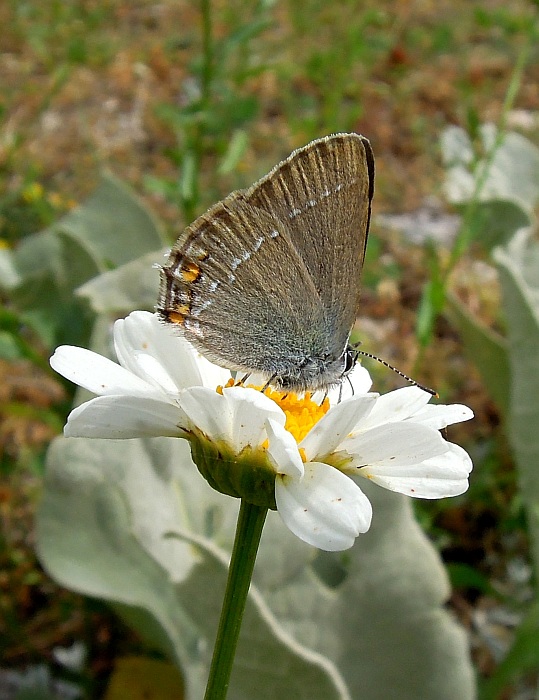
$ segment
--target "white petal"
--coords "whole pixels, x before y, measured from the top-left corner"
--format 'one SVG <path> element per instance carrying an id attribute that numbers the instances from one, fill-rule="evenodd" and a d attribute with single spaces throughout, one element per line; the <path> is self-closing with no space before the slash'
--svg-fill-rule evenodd
<path id="1" fill-rule="evenodd" d="M 185 425 L 185 418 L 178 406 L 154 399 L 131 396 L 102 396 L 91 400 L 74 409 L 70 414 L 63 433 L 68 437 L 110 438 L 119 439 L 153 436 L 182 436 L 180 424 Z"/>
<path id="2" fill-rule="evenodd" d="M 306 463 L 304 476 L 301 480 L 286 476 L 276 478 L 275 493 L 278 512 L 291 531 L 304 541 L 326 551 L 340 551 L 351 547 L 359 534 L 368 530 L 372 516 L 372 507 L 365 495 L 353 481 L 334 468 L 322 463 Z"/>
<path id="3" fill-rule="evenodd" d="M 469 420 L 474 416 L 473 411 L 465 405 L 455 404 L 446 405 L 440 404 L 432 405 L 428 404 L 415 414 L 409 418 L 409 420 L 432 428 L 438 430 L 442 429 L 449 425 Z"/>
<path id="4" fill-rule="evenodd" d="M 320 419 L 301 442 L 300 447 L 304 449 L 308 461 L 312 461 L 316 458 L 324 456 L 334 452 L 358 422 L 362 421 L 372 409 L 377 399 L 378 394 L 371 394 L 356 397 L 332 406 L 328 413 Z"/>
<path id="5" fill-rule="evenodd" d="M 98 395 L 125 395 L 152 396 L 156 398 L 163 396 L 162 392 L 114 362 L 103 356 L 89 350 L 73 346 L 59 346 L 50 359 L 50 365 L 55 371 L 76 384 Z"/>
<path id="6" fill-rule="evenodd" d="M 328 395 L 332 406 L 350 398 L 367 394 L 372 386 L 372 380 L 368 371 L 360 363 L 356 363 L 354 369 L 337 385 L 330 388 Z M 321 391 L 317 391 L 313 396 L 313 400 L 318 402 L 324 399 L 325 394 Z"/>
<path id="7" fill-rule="evenodd" d="M 179 403 L 193 425 L 212 440 L 222 440 L 230 444 L 232 432 L 232 412 L 226 398 L 214 390 L 203 387 L 192 387 L 183 391 L 179 397 Z"/>
<path id="8" fill-rule="evenodd" d="M 298 478 L 302 476 L 304 472 L 303 462 L 300 455 L 297 443 L 292 434 L 287 431 L 284 426 L 269 418 L 266 421 L 266 430 L 269 446 L 267 452 L 274 464 L 277 473 Z"/>
<path id="9" fill-rule="evenodd" d="M 283 411 L 270 399 L 260 392 L 253 389 L 238 387 L 225 388 L 222 395 L 213 390 L 202 387 L 193 387 L 182 392 L 179 398 L 179 402 L 194 425 L 212 439 L 226 441 L 237 453 L 247 445 L 259 446 L 266 438 L 265 420 L 269 417 L 284 425 L 286 418 Z"/>
<path id="10" fill-rule="evenodd" d="M 229 405 L 232 415 L 233 433 L 231 437 L 232 445 L 238 452 L 248 445 L 259 446 L 266 438 L 266 421 L 269 416 L 278 424 L 284 425 L 286 418 L 285 414 L 277 404 L 262 393 L 254 389 L 242 387 L 230 387 L 224 389 L 223 393 Z"/>
<path id="11" fill-rule="evenodd" d="M 346 379 L 346 383 L 351 383 L 353 390 L 353 394 L 356 395 L 367 394 L 370 390 L 372 386 L 372 379 L 367 369 L 358 362 L 355 367 Z"/>
<path id="12" fill-rule="evenodd" d="M 406 419 L 420 411 L 428 402 L 432 398 L 430 394 L 416 386 L 412 386 L 399 389 L 380 396 L 375 406 L 364 423 L 357 427 L 359 430 L 364 431 L 385 423 L 395 423 Z"/>
<path id="13" fill-rule="evenodd" d="M 200 361 L 201 356 L 183 337 L 176 335 L 158 319 L 157 315 L 142 311 L 135 311 L 125 318 L 114 322 L 114 345 L 119 362 L 134 373 L 152 384 L 160 387 L 169 394 L 176 394 L 180 389 L 203 384 L 203 374 L 207 372 L 208 360 Z M 215 374 L 220 380 L 211 386 L 215 387 L 219 383 L 225 383 L 230 377 L 230 373 L 218 367 Z"/>
<path id="14" fill-rule="evenodd" d="M 431 499 L 455 496 L 465 492 L 468 487 L 468 476 L 472 468 L 472 463 L 468 454 L 460 447 L 451 443 L 447 443 L 448 450 L 444 454 L 426 460 L 414 466 L 404 467 L 390 467 L 377 465 L 360 469 L 359 474 L 368 478 L 386 489 L 414 497 Z"/>
<path id="15" fill-rule="evenodd" d="M 347 452 L 352 458 L 352 463 L 345 468 L 350 473 L 358 468 L 375 465 L 398 466 L 402 467 L 417 464 L 424 460 L 444 453 L 447 449 L 447 444 L 438 431 L 410 422 L 385 424 L 346 440 L 341 444 L 341 449 Z"/>
<path id="16" fill-rule="evenodd" d="M 213 363 L 193 348 L 202 385 L 209 388 L 215 388 L 218 386 L 224 386 L 231 377 L 230 371 Z"/>

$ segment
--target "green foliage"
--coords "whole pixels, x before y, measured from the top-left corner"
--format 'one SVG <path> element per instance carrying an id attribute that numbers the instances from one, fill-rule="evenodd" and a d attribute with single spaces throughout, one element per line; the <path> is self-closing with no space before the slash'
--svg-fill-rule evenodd
<path id="1" fill-rule="evenodd" d="M 81 63 L 90 61 L 94 64 L 106 60 L 111 54 L 112 46 L 99 38 L 99 33 L 88 31 L 98 29 L 113 18 L 113 4 L 109 2 L 91 3 L 80 2 L 68 3 L 57 0 L 37 3 L 26 0 L 10 0 L 12 31 L 28 42 L 32 50 L 46 66 L 54 66 L 62 62 Z"/>
<path id="2" fill-rule="evenodd" d="M 46 230 L 26 237 L 14 251 L 6 249 L 0 251 L 0 265 L 7 273 L 1 280 L 17 312 L 18 318 L 38 332 L 46 346 L 51 347 L 60 343 L 83 344 L 88 341 L 93 315 L 82 299 L 74 294 L 78 287 L 105 270 L 114 268 L 162 245 L 162 235 L 158 226 L 150 214 L 124 185 L 110 175 L 105 175 L 100 185 L 84 204 L 70 212 Z"/>
<path id="3" fill-rule="evenodd" d="M 15 243 L 22 237 L 51 224 L 63 213 L 71 208 L 73 203 L 65 200 L 55 192 L 46 193 L 40 183 L 38 174 L 30 170 L 24 178 L 20 186 L 12 190 L 6 188 L 0 195 L 0 238 L 10 243 Z"/>
<path id="4" fill-rule="evenodd" d="M 447 315 L 459 330 L 469 356 L 478 367 L 486 387 L 503 415 L 518 471 L 521 497 L 525 507 L 531 540 L 531 548 L 536 571 L 539 566 L 539 474 L 537 470 L 539 459 L 539 410 L 536 398 L 539 394 L 539 247 L 531 227 L 536 225 L 535 208 L 539 199 L 539 150 L 520 135 L 509 133 L 499 137 L 490 125 L 478 129 L 487 157 L 476 157 L 470 140 L 462 130 L 452 127 L 443 136 L 443 149 L 448 169 L 446 190 L 451 200 L 463 207 L 469 226 L 466 236 L 467 241 L 479 240 L 492 255 L 498 267 L 502 288 L 502 302 L 507 338 L 500 337 L 472 315 L 454 295 L 450 297 Z M 535 604 L 516 634 L 512 649 L 492 677 L 482 688 L 481 700 L 494 700 L 507 685 L 539 666 L 538 657 L 537 609 Z"/>
<path id="5" fill-rule="evenodd" d="M 123 700 L 127 697 L 131 700 L 169 700 L 173 698 L 180 700 L 184 697 L 181 679 L 176 668 L 170 664 L 158 660 L 141 657 L 123 657 L 116 665 L 115 670 L 108 687 L 104 700 Z"/>
<path id="6" fill-rule="evenodd" d="M 480 686 L 479 700 L 498 700 L 501 696 L 502 692 L 519 680 L 524 673 L 535 672 L 539 665 L 539 605 L 536 601 L 531 607 L 522 623 L 518 627 L 512 647 L 507 655 L 500 664 L 493 675 Z"/>
<path id="7" fill-rule="evenodd" d="M 214 35 L 210 2 L 201 2 L 202 38 L 202 49 L 190 66 L 193 82 L 187 83 L 182 106 L 161 103 L 156 109 L 156 114 L 175 135 L 176 145 L 165 152 L 178 169 L 179 175 L 175 181 L 150 175 L 145 177 L 145 186 L 149 191 L 157 193 L 181 207 L 186 224 L 190 222 L 200 210 L 201 190 L 201 167 L 206 156 L 217 157 L 221 160 L 214 170 L 220 174 L 226 174 L 235 169 L 247 146 L 247 127 L 257 116 L 259 109 L 258 99 L 244 90 L 245 83 L 263 71 L 265 67 L 252 50 L 253 44 L 271 25 L 265 3 L 257 3 L 245 13 L 246 6 L 233 13 L 230 24 L 233 29 L 218 40 Z"/>
<path id="8" fill-rule="evenodd" d="M 445 312 L 450 321 L 458 330 L 463 341 L 465 350 L 471 361 L 475 363 L 480 373 L 485 386 L 502 414 L 507 415 L 508 410 L 511 385 L 508 350 L 506 340 L 487 327 L 471 314 L 455 295 L 451 294 L 448 297 Z"/>
<path id="9" fill-rule="evenodd" d="M 435 257 L 431 256 L 431 274 L 430 279 L 424 286 L 420 303 L 417 314 L 416 325 L 416 335 L 421 347 L 428 345 L 433 335 L 435 321 L 443 309 L 445 301 L 445 286 L 438 263 Z"/>
<path id="10" fill-rule="evenodd" d="M 360 13 L 355 3 L 322 3 L 317 0 L 305 2 L 294 0 L 288 3 L 293 34 L 291 41 L 293 60 L 284 70 L 292 71 L 297 81 L 304 81 L 313 88 L 303 98 L 302 108 L 298 110 L 298 96 L 294 94 L 287 95 L 287 113 L 295 131 L 304 131 L 311 139 L 323 133 L 352 130 L 363 110 L 361 98 L 362 75 L 384 57 L 390 48 L 393 39 L 390 14 L 382 9 L 366 8 Z"/>

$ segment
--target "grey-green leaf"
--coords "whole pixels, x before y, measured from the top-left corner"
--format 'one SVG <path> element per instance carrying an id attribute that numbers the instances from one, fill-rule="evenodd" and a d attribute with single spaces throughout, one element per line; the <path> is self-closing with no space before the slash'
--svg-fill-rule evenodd
<path id="1" fill-rule="evenodd" d="M 10 294 L 16 308 L 27 315 L 36 328 L 41 329 L 44 339 L 52 345 L 59 343 L 84 344 L 87 340 L 87 330 L 90 325 L 91 317 L 81 299 L 74 298 L 75 289 L 102 272 L 119 266 L 161 247 L 164 242 L 160 228 L 150 213 L 127 187 L 111 175 L 105 175 L 97 188 L 86 201 L 43 232 L 26 237 L 15 251 L 3 263 L 9 273 Z"/>
<path id="2" fill-rule="evenodd" d="M 394 698 L 405 700 L 469 700 L 475 697 L 474 675 L 468 652 L 468 643 L 464 632 L 443 607 L 450 593 L 447 577 L 438 555 L 414 519 L 409 500 L 371 485 L 361 484 L 373 504 L 373 523 L 369 532 L 359 537 L 351 550 L 338 554 L 320 554 L 325 561 L 323 581 L 317 577 L 320 567 L 304 567 L 267 592 L 273 609 L 282 620 L 287 620 L 296 637 L 304 642 L 308 640 L 335 662 L 343 674 L 353 697 L 371 700 Z M 330 569 L 340 574 L 328 585 Z"/>
<path id="3" fill-rule="evenodd" d="M 475 238 L 489 249 L 497 245 L 506 243 L 519 228 L 533 224 L 536 220 L 535 209 L 539 199 L 539 148 L 518 133 L 509 132 L 498 139 L 496 128 L 491 124 L 484 124 L 479 131 L 485 155 L 474 160 L 474 149 L 470 138 L 462 128 L 452 126 L 446 129 L 441 138 L 442 155 L 446 166 L 446 176 L 444 188 L 448 201 L 462 209 L 471 204 L 474 208 L 473 221 L 468 223 L 473 226 Z"/>
<path id="4" fill-rule="evenodd" d="M 186 682 L 187 698 L 202 698 L 227 572 L 227 556 L 218 545 L 230 546 L 238 503 L 211 490 L 192 464 L 185 441 L 167 439 L 115 441 L 57 439 L 49 453 L 44 496 L 37 522 L 39 556 L 50 575 L 66 586 L 117 604 L 127 618 L 147 626 L 142 632 L 171 654 L 181 668 Z M 294 639 L 268 609 L 259 593 L 253 590 L 247 607 L 230 696 L 231 700 L 272 699 L 280 695 L 307 700 L 349 700 L 345 684 L 333 663 Z"/>
<path id="5" fill-rule="evenodd" d="M 251 597 L 242 631 L 230 699 L 293 697 L 326 700 L 361 697 L 370 700 L 392 697 L 413 700 L 469 700 L 475 695 L 465 636 L 443 607 L 448 595 L 448 582 L 437 555 L 413 519 L 408 501 L 375 488 L 369 490 L 375 513 L 372 531 L 359 539 L 353 549 L 328 562 L 330 567 L 346 571 L 343 581 L 332 589 L 311 563 L 317 552 L 292 536 L 275 513 L 269 515 L 255 572 L 256 587 Z M 230 551 L 238 502 L 213 492 L 193 467 L 184 441 L 172 439 L 113 441 L 61 439 L 54 444 L 49 455 L 45 491 L 38 519 L 39 557 L 53 577 L 68 587 L 112 602 L 156 644 L 173 655 L 185 674 L 190 699 L 201 697 L 224 588 L 226 569 L 223 551 Z"/>
<path id="6" fill-rule="evenodd" d="M 510 388 L 510 373 L 508 353 L 506 340 L 484 325 L 469 312 L 454 294 L 448 294 L 445 312 L 451 322 L 459 332 L 464 344 L 465 351 L 469 358 L 476 366 L 480 373 L 485 387 L 501 412 L 506 416 L 508 411 Z"/>
<path id="7" fill-rule="evenodd" d="M 532 549 L 536 568 L 539 567 L 539 450 L 539 403 L 536 399 L 539 395 L 539 246 L 531 230 L 523 229 L 517 233 L 507 246 L 495 249 L 494 258 L 498 265 L 503 293 L 503 303 L 508 332 L 509 358 L 511 374 L 511 393 L 508 423 L 509 437 L 516 459 L 521 485 L 522 496 L 526 506 L 531 536 Z"/>
<path id="8" fill-rule="evenodd" d="M 105 272 L 82 285 L 76 290 L 77 295 L 88 299 L 93 311 L 97 313 L 128 313 L 135 309 L 145 309 L 153 311 L 157 300 L 159 287 L 159 272 L 155 265 L 164 261 L 165 249 L 158 251 L 150 252 L 115 269 Z"/>
<path id="9" fill-rule="evenodd" d="M 539 199 L 539 149 L 530 141 L 518 133 L 510 132 L 504 134 L 490 162 L 485 159 L 476 161 L 475 172 L 471 172 L 473 147 L 465 131 L 457 127 L 449 127 L 444 133 L 441 140 L 443 158 L 448 169 L 444 188 L 449 200 L 455 204 L 468 202 L 474 192 L 476 181 L 484 176 L 483 185 L 479 194 L 479 201 L 507 200 L 513 202 L 532 218 L 535 205 Z M 496 128 L 491 124 L 485 124 L 479 129 L 485 152 L 494 146 L 496 136 Z M 488 172 L 483 172 L 488 167 Z"/>

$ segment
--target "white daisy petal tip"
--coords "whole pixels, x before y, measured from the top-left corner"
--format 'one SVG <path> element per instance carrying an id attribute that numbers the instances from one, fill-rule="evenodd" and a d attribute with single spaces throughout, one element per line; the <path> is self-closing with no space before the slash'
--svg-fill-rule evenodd
<path id="1" fill-rule="evenodd" d="M 473 466 L 471 459 L 467 452 L 459 446 L 452 443 L 446 443 L 447 450 L 442 454 L 422 460 L 415 464 L 400 466 L 377 465 L 363 468 L 359 470 L 359 475 L 363 476 L 385 489 L 415 498 L 432 499 L 455 497 L 465 492 L 469 486 L 468 478 Z"/>
<path id="2" fill-rule="evenodd" d="M 305 472 L 302 480 L 289 477 L 278 477 L 275 486 L 275 495 L 278 512 L 289 529 L 305 542 L 325 551 L 342 551 L 351 547 L 359 534 L 365 533 L 370 527 L 372 516 L 372 506 L 359 487 L 350 478 L 327 464 L 311 462 L 305 465 Z"/>
<path id="3" fill-rule="evenodd" d="M 450 425 L 463 422 L 470 420 L 474 417 L 473 411 L 467 406 L 460 404 L 427 404 L 408 419 L 412 422 L 419 423 L 437 430 L 441 430 Z"/>

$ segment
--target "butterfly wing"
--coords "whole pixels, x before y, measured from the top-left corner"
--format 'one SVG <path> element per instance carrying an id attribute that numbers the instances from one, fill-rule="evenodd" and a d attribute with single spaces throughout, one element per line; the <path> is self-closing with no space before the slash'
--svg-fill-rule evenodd
<path id="1" fill-rule="evenodd" d="M 186 337 L 212 360 L 231 369 L 260 372 L 287 387 L 301 389 L 323 386 L 338 380 L 339 375 L 323 376 L 327 363 L 342 356 L 355 315 L 359 292 L 359 277 L 364 254 L 372 192 L 367 167 L 367 149 L 362 138 L 354 135 L 341 135 L 316 141 L 295 152 L 268 175 L 247 191 L 232 193 L 189 226 L 172 249 L 168 263 L 162 268 L 159 312 L 164 320 L 177 324 Z M 359 157 L 359 163 L 352 162 L 353 175 L 347 172 L 348 159 Z"/>
<path id="2" fill-rule="evenodd" d="M 287 356 L 293 353 L 294 339 L 301 337 L 302 322 L 306 317 L 312 320 L 319 313 L 320 303 L 316 299 L 317 294 L 303 262 L 295 250 L 281 225 L 264 212 L 247 206 L 239 193 L 227 198 L 193 223 L 172 250 L 169 261 L 162 271 L 160 312 L 167 320 L 178 323 L 186 336 L 211 359 L 233 369 L 269 371 L 267 364 L 273 355 L 277 363 L 280 355 Z"/>
<path id="3" fill-rule="evenodd" d="M 335 335 L 336 346 L 342 347 L 346 341 L 356 316 L 360 298 L 360 278 L 366 247 L 374 185 L 374 159 L 368 139 L 356 134 L 338 134 L 317 140 L 293 153 L 246 193 L 246 200 L 252 205 L 269 213 L 276 219 L 285 222 L 291 240 L 305 264 L 324 307 L 327 323 Z"/>

